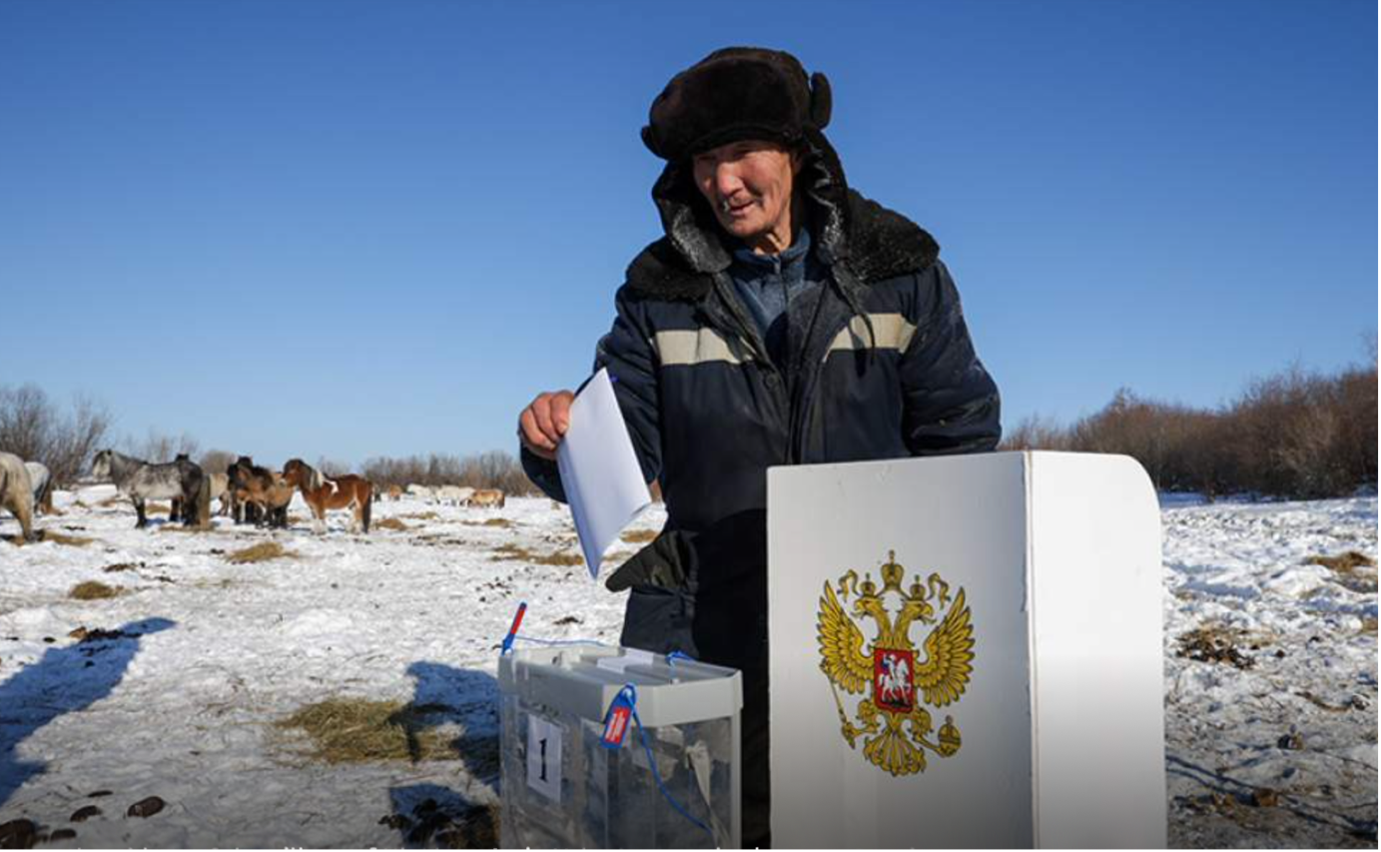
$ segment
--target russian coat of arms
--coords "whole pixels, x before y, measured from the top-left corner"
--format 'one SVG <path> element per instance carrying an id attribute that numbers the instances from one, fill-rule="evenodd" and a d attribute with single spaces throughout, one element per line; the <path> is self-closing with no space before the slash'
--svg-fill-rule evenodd
<path id="1" fill-rule="evenodd" d="M 924 585 L 916 574 L 908 590 L 902 588 L 905 570 L 895 560 L 895 552 L 889 552 L 888 562 L 880 567 L 883 585 L 880 590 L 867 573 L 861 583 L 852 569 L 839 578 L 836 588 L 825 582 L 817 624 L 822 670 L 830 682 L 840 717 L 842 735 L 853 749 L 861 736 L 867 761 L 896 777 L 925 771 L 927 749 L 945 758 L 957 753 L 961 744 L 960 732 L 949 714 L 937 732 L 925 704 L 942 709 L 958 701 L 968 685 L 974 657 L 973 629 L 963 587 L 951 598 L 949 585 L 935 572 Z M 909 633 L 916 622 L 933 626 L 924 641 L 924 660 L 920 660 Z M 840 691 L 854 696 L 868 691 L 872 693 L 857 703 L 853 720 L 846 714 Z M 859 623 L 871 618 L 876 628 L 870 643 Z"/>

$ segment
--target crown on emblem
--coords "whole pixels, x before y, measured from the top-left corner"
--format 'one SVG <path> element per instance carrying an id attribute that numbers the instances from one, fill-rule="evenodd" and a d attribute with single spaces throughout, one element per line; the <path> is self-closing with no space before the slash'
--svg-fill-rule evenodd
<path id="1" fill-rule="evenodd" d="M 904 576 L 904 568 L 895 562 L 895 550 L 889 550 L 888 562 L 881 566 L 881 571 L 884 584 L 884 594 L 888 591 L 895 591 L 902 594 L 901 584 Z"/>

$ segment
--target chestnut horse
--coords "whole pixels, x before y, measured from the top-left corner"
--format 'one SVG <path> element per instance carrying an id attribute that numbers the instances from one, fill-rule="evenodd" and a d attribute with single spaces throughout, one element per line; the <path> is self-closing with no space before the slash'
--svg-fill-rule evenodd
<path id="1" fill-rule="evenodd" d="M 326 477 L 300 459 L 291 459 L 286 463 L 283 473 L 285 480 L 299 489 L 313 513 L 318 532 L 325 532 L 325 514 L 328 509 L 349 508 L 353 510 L 355 525 L 367 533 L 370 526 L 372 486 L 369 481 L 361 477 L 349 474 L 338 477 Z"/>

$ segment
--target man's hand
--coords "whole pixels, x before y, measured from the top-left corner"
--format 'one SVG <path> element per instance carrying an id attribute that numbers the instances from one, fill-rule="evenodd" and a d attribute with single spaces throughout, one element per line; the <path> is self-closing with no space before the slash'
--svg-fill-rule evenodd
<path id="1" fill-rule="evenodd" d="M 645 546 L 610 575 L 606 581 L 608 591 L 617 592 L 636 586 L 651 586 L 674 590 L 686 587 L 689 565 L 694 557 L 678 531 L 663 530 L 652 542 Z"/>
<path id="2" fill-rule="evenodd" d="M 523 446 L 536 455 L 547 460 L 555 460 L 557 447 L 570 425 L 570 409 L 575 393 L 567 390 L 539 394 L 528 407 L 523 410 L 520 416 L 518 434 Z"/>

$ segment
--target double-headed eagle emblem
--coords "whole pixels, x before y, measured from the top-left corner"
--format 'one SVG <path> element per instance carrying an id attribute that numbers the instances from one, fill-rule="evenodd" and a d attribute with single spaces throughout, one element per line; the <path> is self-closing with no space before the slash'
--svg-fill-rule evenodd
<path id="1" fill-rule="evenodd" d="M 930 714 L 917 698 L 918 690 L 925 703 L 941 709 L 961 699 L 972 671 L 974 637 L 963 588 L 951 599 L 949 585 L 935 572 L 923 586 L 917 574 L 908 590 L 903 590 L 904 568 L 895 562 L 895 552 L 889 552 L 888 562 L 881 567 L 883 586 L 880 591 L 868 573 L 861 583 L 853 569 L 842 576 L 834 589 L 827 581 L 820 602 L 818 630 L 822 670 L 831 683 L 845 740 L 855 749 L 860 736 L 864 737 L 864 754 L 871 763 L 897 777 L 926 770 L 925 748 L 947 758 L 959 750 L 962 738 L 950 715 L 936 733 Z M 919 662 L 909 634 L 914 622 L 934 626 L 924 641 L 925 660 Z M 851 695 L 865 692 L 871 683 L 871 695 L 857 703 L 855 724 L 846 714 L 839 690 Z M 865 652 L 866 635 L 848 611 L 874 621 L 877 629 L 869 649 Z M 892 592 L 900 598 L 899 610 L 886 602 Z"/>

